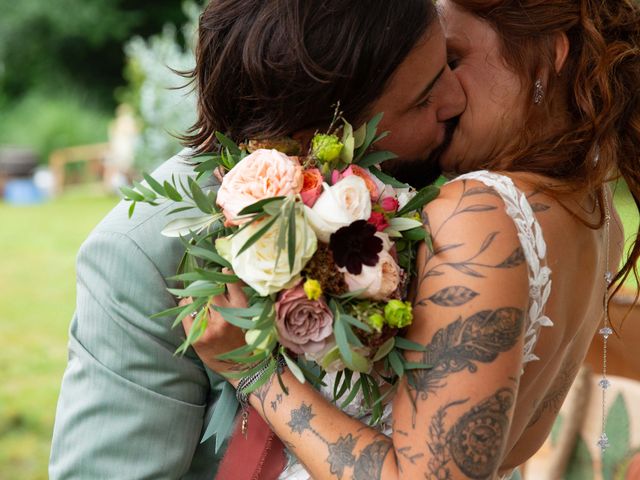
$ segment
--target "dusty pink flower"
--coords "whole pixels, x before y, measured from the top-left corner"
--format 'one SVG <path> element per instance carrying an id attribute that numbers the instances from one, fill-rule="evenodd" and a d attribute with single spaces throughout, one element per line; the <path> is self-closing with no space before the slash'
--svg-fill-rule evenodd
<path id="1" fill-rule="evenodd" d="M 240 211 L 244 208 L 262 199 L 299 193 L 303 185 L 303 170 L 296 157 L 290 157 L 276 150 L 259 149 L 247 156 L 225 175 L 217 195 L 217 203 L 222 208 L 228 225 L 240 225 L 245 220 L 237 218 Z"/>
<path id="2" fill-rule="evenodd" d="M 378 232 L 384 231 L 389 225 L 388 221 L 386 217 L 383 213 L 379 212 L 373 211 L 367 222 L 375 227 Z"/>
<path id="3" fill-rule="evenodd" d="M 333 317 L 331 311 L 322 297 L 317 300 L 309 300 L 301 283 L 297 286 L 281 292 L 275 304 L 276 316 L 276 327 L 278 331 L 280 343 L 284 346 L 297 354 L 310 353 L 316 353 L 324 349 L 333 332 Z"/>
<path id="4" fill-rule="evenodd" d="M 399 203 L 397 199 L 393 197 L 389 196 L 387 196 L 380 201 L 380 205 L 385 212 L 390 213 L 394 213 L 398 210 L 399 206 Z"/>
<path id="5" fill-rule="evenodd" d="M 321 194 L 323 189 L 323 177 L 319 169 L 315 168 L 309 169 L 303 171 L 303 186 L 300 194 L 304 204 L 310 208 L 313 206 Z"/>

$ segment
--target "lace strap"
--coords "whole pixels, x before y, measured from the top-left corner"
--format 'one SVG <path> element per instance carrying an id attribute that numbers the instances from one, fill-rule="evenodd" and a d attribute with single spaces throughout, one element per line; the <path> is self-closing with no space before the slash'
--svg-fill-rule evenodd
<path id="1" fill-rule="evenodd" d="M 541 228 L 525 195 L 517 188 L 509 177 L 485 170 L 481 170 L 462 175 L 451 181 L 466 180 L 477 180 L 494 189 L 500 196 L 505 204 L 507 214 L 513 219 L 528 267 L 529 289 L 529 297 L 530 301 L 527 315 L 527 329 L 525 334 L 524 363 L 540 359 L 533 352 L 537 342 L 539 330 L 541 326 L 549 327 L 553 326 L 552 320 L 543 313 L 551 291 L 551 271 L 546 262 L 546 245 Z"/>

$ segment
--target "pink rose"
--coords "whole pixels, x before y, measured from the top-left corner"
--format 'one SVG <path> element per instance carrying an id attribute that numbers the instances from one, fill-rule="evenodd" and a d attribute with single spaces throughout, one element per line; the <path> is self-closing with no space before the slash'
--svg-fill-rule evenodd
<path id="1" fill-rule="evenodd" d="M 373 211 L 367 222 L 375 226 L 378 232 L 384 231 L 389 225 L 388 221 L 386 217 L 383 213 Z"/>
<path id="2" fill-rule="evenodd" d="M 380 197 L 381 189 L 379 185 L 380 181 L 372 175 L 365 169 L 356 165 L 351 165 L 341 173 L 336 170 L 332 171 L 332 184 L 335 184 L 342 179 L 352 175 L 358 176 L 364 180 L 370 195 L 372 201 L 375 201 Z"/>
<path id="3" fill-rule="evenodd" d="M 276 315 L 276 327 L 278 331 L 280 343 L 284 346 L 297 354 L 308 353 L 316 353 L 324 349 L 327 342 L 331 339 L 333 331 L 333 317 L 331 311 L 322 297 L 317 300 L 309 300 L 301 283 L 295 287 L 281 292 L 275 305 Z"/>
<path id="4" fill-rule="evenodd" d="M 303 185 L 303 170 L 296 157 L 290 157 L 276 150 L 259 149 L 247 156 L 225 175 L 217 195 L 217 203 L 222 209 L 227 221 L 227 225 L 239 225 L 245 221 L 237 218 L 240 211 L 244 208 L 262 199 L 299 193 Z"/>
<path id="5" fill-rule="evenodd" d="M 347 271 L 344 272 L 344 278 L 350 291 L 364 290 L 358 297 L 376 300 L 388 300 L 396 290 L 400 282 L 400 269 L 393 257 L 386 249 L 379 253 L 379 262 L 374 266 L 363 265 L 361 273 L 357 275 L 353 275 Z"/>
<path id="6" fill-rule="evenodd" d="M 380 201 L 380 205 L 385 212 L 390 213 L 394 213 L 398 210 L 399 206 L 399 203 L 397 199 L 393 197 L 389 196 L 387 196 Z"/>
<path id="7" fill-rule="evenodd" d="M 300 194 L 303 202 L 307 206 L 311 208 L 322 193 L 323 185 L 323 177 L 319 169 L 313 167 L 312 169 L 304 170 L 303 175 L 303 186 Z"/>

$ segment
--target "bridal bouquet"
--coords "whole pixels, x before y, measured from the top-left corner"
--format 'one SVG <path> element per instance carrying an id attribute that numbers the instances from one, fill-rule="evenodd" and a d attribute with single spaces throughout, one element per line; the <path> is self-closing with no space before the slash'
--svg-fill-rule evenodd
<path id="1" fill-rule="evenodd" d="M 256 389 L 278 371 L 276 358 L 281 355 L 297 380 L 320 385 L 326 372 L 337 372 L 333 399 L 346 405 L 361 391 L 376 423 L 382 412 L 381 379 L 394 386 L 407 369 L 426 367 L 406 361 L 401 351 L 424 349 L 400 336 L 404 328 L 412 323 L 412 306 L 407 300 L 408 285 L 415 273 L 415 257 L 418 243 L 429 240 L 419 218 L 422 207 L 439 193 L 437 187 L 429 186 L 417 192 L 381 171 L 378 164 L 396 156 L 388 151 L 374 151 L 370 148 L 387 133 L 376 134 L 381 113 L 356 130 L 338 115 L 326 134 L 315 134 L 306 153 L 298 142 L 286 138 L 249 141 L 239 147 L 221 133 L 216 134 L 220 147 L 219 152 L 193 157 L 196 175 L 186 185 L 176 181 L 160 183 L 145 173 L 146 185 L 137 182 L 122 192 L 131 203 L 130 216 L 138 201 L 156 205 L 162 201 L 176 202 L 175 212 L 197 210 L 197 216 L 170 221 L 162 234 L 181 238 L 186 250 L 177 275 L 169 279 L 183 284 L 168 291 L 180 298 L 192 297 L 193 303 L 162 312 L 156 316 L 176 315 L 175 328 L 186 315 L 195 314 L 193 326 L 178 352 L 183 352 L 204 333 L 210 309 L 217 310 L 226 321 L 246 331 L 246 345 L 219 358 L 247 366 L 243 371 L 228 374 L 241 379 L 267 368 L 267 373 L 243 394 Z M 248 308 L 223 308 L 213 305 L 212 298 L 225 292 L 226 283 L 243 281 L 249 304 Z M 197 181 L 206 175 L 216 175 L 220 180 L 219 189 L 204 190 Z"/>

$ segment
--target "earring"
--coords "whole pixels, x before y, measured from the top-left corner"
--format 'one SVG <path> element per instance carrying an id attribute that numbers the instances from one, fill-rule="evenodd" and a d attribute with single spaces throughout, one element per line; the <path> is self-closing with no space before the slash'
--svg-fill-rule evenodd
<path id="1" fill-rule="evenodd" d="M 542 81 L 541 79 L 537 79 L 534 84 L 534 89 L 533 102 L 537 105 L 541 103 L 544 97 L 544 90 L 543 86 Z"/>

